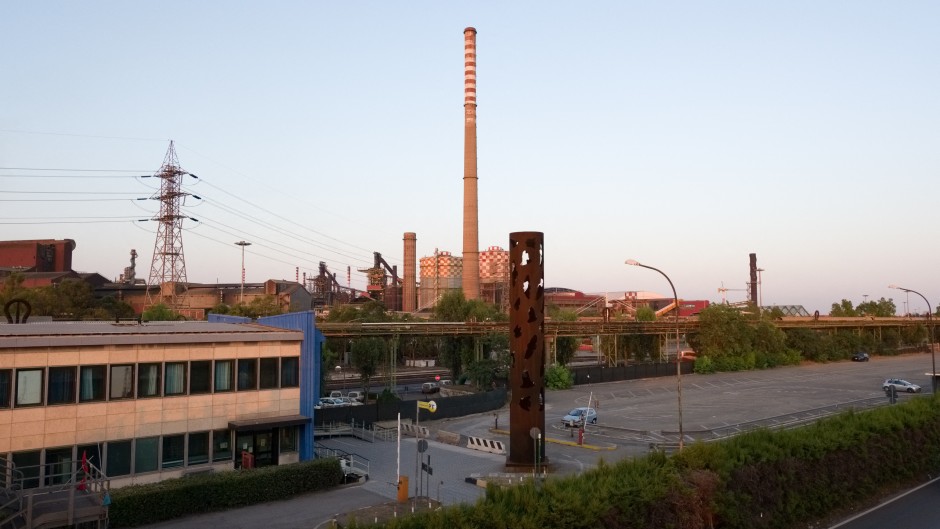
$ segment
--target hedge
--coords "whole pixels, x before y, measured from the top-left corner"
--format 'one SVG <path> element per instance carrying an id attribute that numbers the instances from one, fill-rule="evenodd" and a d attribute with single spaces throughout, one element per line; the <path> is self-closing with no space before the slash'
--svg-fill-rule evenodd
<path id="1" fill-rule="evenodd" d="M 793 529 L 866 504 L 882 496 L 926 480 L 940 472 L 940 397 L 914 397 L 905 403 L 864 412 L 848 412 L 798 429 L 779 431 L 760 430 L 715 443 L 697 443 L 670 457 L 662 453 L 600 466 L 582 474 L 504 488 L 489 485 L 485 497 L 473 505 L 462 505 L 388 521 L 383 527 L 407 529 L 470 529 L 503 528 L 524 529 L 579 528 L 750 529 L 754 528 Z"/>
<path id="2" fill-rule="evenodd" d="M 128 486 L 111 491 L 111 505 L 109 509 L 109 516 L 112 527 L 131 527 L 186 516 L 284 499 L 304 493 L 335 487 L 343 481 L 343 475 L 338 459 L 318 459 L 309 462 L 244 470 L 238 470 L 166 480 L 151 484 Z"/>

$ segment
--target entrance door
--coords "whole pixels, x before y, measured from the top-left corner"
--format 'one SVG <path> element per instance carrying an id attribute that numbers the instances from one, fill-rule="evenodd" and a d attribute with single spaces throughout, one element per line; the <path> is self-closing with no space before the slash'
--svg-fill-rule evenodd
<path id="1" fill-rule="evenodd" d="M 254 467 L 258 467 L 274 465 L 278 465 L 278 449 L 277 445 L 278 435 L 278 428 L 262 431 L 236 432 L 236 445 L 237 451 L 235 455 L 235 464 L 236 468 L 242 468 L 242 456 L 243 452 L 247 452 L 252 455 Z"/>

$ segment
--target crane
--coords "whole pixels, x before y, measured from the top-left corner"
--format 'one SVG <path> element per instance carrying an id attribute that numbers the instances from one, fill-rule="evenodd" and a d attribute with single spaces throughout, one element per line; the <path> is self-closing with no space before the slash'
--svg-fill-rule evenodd
<path id="1" fill-rule="evenodd" d="M 725 288 L 722 281 L 721 287 L 718 288 L 718 292 L 722 294 L 722 304 L 727 304 L 726 297 L 726 292 L 731 291 L 748 291 L 748 288 L 739 289 Z"/>

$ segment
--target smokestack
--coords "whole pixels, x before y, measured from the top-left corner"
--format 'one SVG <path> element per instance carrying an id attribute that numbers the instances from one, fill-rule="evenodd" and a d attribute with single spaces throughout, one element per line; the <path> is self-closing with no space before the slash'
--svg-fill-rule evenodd
<path id="1" fill-rule="evenodd" d="M 465 47 L 465 133 L 464 156 L 464 199 L 463 232 L 462 288 L 466 300 L 479 299 L 479 246 L 478 223 L 477 162 L 476 116 L 476 30 L 472 26 L 464 29 Z"/>
<path id="2" fill-rule="evenodd" d="M 412 232 L 406 232 L 404 235 L 404 255 L 403 259 L 404 263 L 402 296 L 402 311 L 408 313 L 415 312 L 416 308 L 416 234 Z"/>
<path id="3" fill-rule="evenodd" d="M 750 301 L 754 306 L 758 306 L 758 298 L 757 281 L 758 277 L 757 274 L 756 253 L 749 253 L 750 267 L 750 280 L 749 287 Z"/>

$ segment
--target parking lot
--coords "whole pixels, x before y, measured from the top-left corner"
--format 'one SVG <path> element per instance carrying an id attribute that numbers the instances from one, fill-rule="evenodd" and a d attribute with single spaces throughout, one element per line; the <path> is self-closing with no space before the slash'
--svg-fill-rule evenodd
<path id="1" fill-rule="evenodd" d="M 855 406 L 889 405 L 881 384 L 888 378 L 902 378 L 922 386 L 930 394 L 929 372 L 932 360 L 928 354 L 913 354 L 896 357 L 874 357 L 868 362 L 840 362 L 735 373 L 682 376 L 683 429 L 687 443 L 724 436 L 751 428 L 798 425 Z M 600 460 L 613 461 L 648 453 L 652 444 L 677 440 L 678 424 L 678 385 L 675 377 L 582 385 L 571 390 L 546 392 L 546 454 L 550 474 L 577 474 L 597 465 Z M 358 502 L 363 506 L 396 499 L 398 473 L 409 476 L 409 494 L 415 495 L 417 448 L 414 438 L 403 438 L 400 445 L 393 441 L 365 441 L 345 436 L 322 440 L 321 444 L 353 453 L 368 460 L 370 480 L 345 491 L 343 504 L 315 500 L 322 495 L 308 495 L 306 500 L 280 501 L 279 512 L 296 511 L 291 519 L 307 517 L 311 527 Z M 448 504 L 474 502 L 485 490 L 467 481 L 468 477 L 504 474 L 506 457 L 431 441 L 422 457 L 430 462 L 433 474 L 420 473 L 421 494 Z M 503 441 L 508 447 L 508 410 L 504 408 L 498 412 L 436 421 L 422 421 L 433 433 L 442 431 Z M 598 422 L 586 426 L 585 445 L 578 447 L 576 429 L 565 427 L 560 419 L 573 408 L 587 405 L 589 399 L 596 399 Z M 245 514 L 223 513 L 201 516 L 197 523 L 211 523 L 212 516 L 225 516 L 229 527 L 250 527 L 252 509 L 263 511 L 264 506 L 241 509 Z M 154 526 L 162 528 L 200 527 L 180 520 Z M 916 395 L 898 394 L 900 402 Z M 440 398 L 436 405 L 446 407 L 446 399 Z M 247 525 L 231 524 L 236 520 L 244 520 Z"/>

